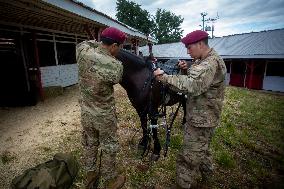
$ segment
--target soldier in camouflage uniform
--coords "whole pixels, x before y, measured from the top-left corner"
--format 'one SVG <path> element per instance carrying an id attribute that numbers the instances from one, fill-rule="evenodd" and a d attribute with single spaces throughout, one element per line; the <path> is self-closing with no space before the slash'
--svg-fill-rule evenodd
<path id="1" fill-rule="evenodd" d="M 188 74 L 184 75 L 166 75 L 163 71 L 159 69 L 154 72 L 156 79 L 167 85 L 176 91 L 184 93 L 188 96 L 186 121 L 184 128 L 184 138 L 183 147 L 177 158 L 176 172 L 178 188 L 193 188 L 197 187 L 198 181 L 206 181 L 213 171 L 212 158 L 209 149 L 210 142 L 215 129 L 219 124 L 222 107 L 222 103 L 224 98 L 226 68 L 225 64 L 221 57 L 216 52 L 216 51 L 208 46 L 208 33 L 198 30 L 190 33 L 184 38 L 182 40 L 186 47 L 188 54 L 196 61 L 188 70 L 187 65 L 184 61 L 180 61 L 179 65 L 181 69 L 186 69 Z"/>
<path id="2" fill-rule="evenodd" d="M 116 168 L 116 154 L 118 151 L 119 146 L 117 136 L 117 121 L 115 111 L 114 91 L 113 86 L 121 81 L 123 72 L 123 67 L 120 61 L 116 60 L 114 57 L 118 52 L 126 38 L 125 34 L 116 28 L 110 27 L 104 30 L 101 35 L 101 42 L 96 42 L 95 40 L 85 41 L 77 45 L 76 52 L 77 61 L 79 68 L 79 82 L 81 98 L 80 97 L 81 113 L 81 121 L 83 129 L 82 140 L 85 152 L 84 157 L 85 163 L 85 167 L 87 174 L 87 179 L 86 188 L 96 188 L 100 176 L 106 188 L 121 188 L 125 181 L 125 177 L 118 175 Z"/>

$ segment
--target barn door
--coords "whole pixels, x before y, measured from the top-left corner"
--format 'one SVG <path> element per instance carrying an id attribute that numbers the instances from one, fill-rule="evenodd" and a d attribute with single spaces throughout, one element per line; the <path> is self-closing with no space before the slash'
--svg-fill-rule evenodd
<path id="1" fill-rule="evenodd" d="M 249 88 L 250 89 L 254 89 L 261 90 L 263 87 L 263 82 L 265 66 L 265 62 L 261 60 L 252 60 L 246 64 L 247 68 L 246 74 L 245 87 Z"/>

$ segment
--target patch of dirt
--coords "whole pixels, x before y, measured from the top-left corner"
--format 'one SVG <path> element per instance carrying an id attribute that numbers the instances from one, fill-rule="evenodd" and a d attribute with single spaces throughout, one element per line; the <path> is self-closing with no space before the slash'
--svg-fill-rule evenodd
<path id="1" fill-rule="evenodd" d="M 43 102 L 38 103 L 36 106 L 11 108 L 0 108 L 0 154 L 1 158 L 0 165 L 0 188 L 8 189 L 12 179 L 16 176 L 22 173 L 22 171 L 52 158 L 56 151 L 64 152 L 71 150 L 59 145 L 62 143 L 65 136 L 71 135 L 75 132 L 80 132 L 80 109 L 78 101 L 78 86 L 71 86 L 73 87 L 66 88 L 63 95 L 53 98 L 47 99 Z"/>

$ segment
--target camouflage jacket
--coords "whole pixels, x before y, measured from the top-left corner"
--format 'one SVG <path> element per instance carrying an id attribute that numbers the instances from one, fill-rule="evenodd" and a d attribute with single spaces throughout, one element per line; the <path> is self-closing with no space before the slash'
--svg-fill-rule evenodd
<path id="1" fill-rule="evenodd" d="M 201 60 L 197 60 L 188 70 L 186 75 L 168 75 L 164 74 L 161 79 L 162 82 L 168 84 L 173 90 L 187 94 L 188 98 L 187 103 L 187 112 L 186 119 L 189 124 L 196 127 L 216 127 L 219 123 L 224 95 L 225 84 L 226 68 L 225 64 L 221 57 L 218 55 L 214 49 L 211 49 L 208 55 L 205 59 Z"/>
<path id="2" fill-rule="evenodd" d="M 81 96 L 80 100 L 82 111 L 87 112 L 93 115 L 97 115 L 101 117 L 100 115 L 114 115 L 115 103 L 113 94 L 114 92 L 113 85 L 118 83 L 121 81 L 123 72 L 123 67 L 120 61 L 116 60 L 106 49 L 102 48 L 101 44 L 95 41 L 91 40 L 92 41 L 85 41 L 77 45 L 76 50 L 76 56 L 77 62 L 79 69 L 79 81 Z"/>

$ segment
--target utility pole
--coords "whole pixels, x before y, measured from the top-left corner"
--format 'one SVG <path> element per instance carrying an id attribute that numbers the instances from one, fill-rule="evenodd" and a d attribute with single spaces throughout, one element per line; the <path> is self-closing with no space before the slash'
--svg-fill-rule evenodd
<path id="1" fill-rule="evenodd" d="M 206 12 L 202 12 L 201 14 L 202 18 L 202 30 L 205 31 L 210 31 L 213 33 L 211 34 L 212 36 L 210 37 L 214 38 L 214 25 L 215 21 L 219 19 L 219 16 L 217 11 L 217 16 L 215 18 L 211 18 L 205 19 L 205 18 L 208 14 Z M 211 27 L 206 25 L 204 28 L 204 23 L 206 22 L 211 22 Z"/>
<path id="2" fill-rule="evenodd" d="M 201 13 L 202 19 L 202 31 L 204 31 L 205 15 L 206 17 L 208 13 L 204 12 Z"/>

